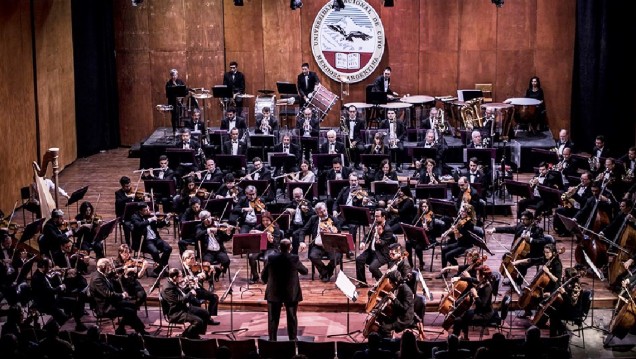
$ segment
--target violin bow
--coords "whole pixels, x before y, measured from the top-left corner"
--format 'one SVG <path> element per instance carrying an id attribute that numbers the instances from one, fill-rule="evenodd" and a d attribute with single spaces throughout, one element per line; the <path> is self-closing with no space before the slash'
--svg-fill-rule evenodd
<path id="1" fill-rule="evenodd" d="M 15 202 L 13 210 L 9 219 L 7 223 L 7 230 L 12 220 L 15 214 L 15 211 L 19 202 L 19 200 Z M 20 241 L 16 239 L 15 244 L 12 249 L 12 254 L 11 259 L 12 263 L 15 257 L 15 253 L 17 248 L 17 246 Z"/>
<path id="2" fill-rule="evenodd" d="M 201 181 L 197 187 L 196 192 L 198 192 L 200 188 L 201 188 L 204 181 L 205 175 L 206 175 L 210 172 L 207 169 L 201 172 Z"/>

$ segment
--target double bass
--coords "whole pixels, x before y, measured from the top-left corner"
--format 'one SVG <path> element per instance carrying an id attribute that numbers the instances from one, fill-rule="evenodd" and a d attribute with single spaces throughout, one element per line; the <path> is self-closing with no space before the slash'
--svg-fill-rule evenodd
<path id="1" fill-rule="evenodd" d="M 636 303 L 633 298 L 636 294 L 636 290 L 628 287 L 630 286 L 626 284 L 622 289 L 618 297 L 617 303 L 611 320 L 609 326 L 609 330 L 612 335 L 622 339 L 629 333 L 636 324 Z"/>
<path id="2" fill-rule="evenodd" d="M 632 253 L 636 253 L 636 230 L 630 225 L 628 225 L 628 219 L 631 214 L 632 216 L 633 208 L 623 222 L 614 241 L 618 246 L 619 251 L 613 261 L 609 266 L 608 275 L 608 279 L 611 287 L 617 287 L 625 276 L 626 270 L 623 263 L 631 258 Z"/>
<path id="3" fill-rule="evenodd" d="M 587 265 L 583 252 L 585 252 L 591 260 L 598 268 L 608 263 L 607 248 L 607 244 L 595 236 L 584 235 L 577 238 L 577 245 L 575 249 L 575 259 L 577 264 Z M 599 208 L 599 204 L 600 200 L 597 198 L 594 206 L 588 218 L 584 227 L 587 229 L 597 233 L 609 224 L 609 217 L 607 213 Z"/>

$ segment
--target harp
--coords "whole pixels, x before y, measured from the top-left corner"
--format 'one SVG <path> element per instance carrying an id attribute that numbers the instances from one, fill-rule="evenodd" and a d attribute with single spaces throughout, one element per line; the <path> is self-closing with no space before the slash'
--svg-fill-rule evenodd
<path id="1" fill-rule="evenodd" d="M 58 172 L 59 166 L 58 162 L 59 148 L 51 148 L 44 154 L 41 166 L 35 161 L 33 161 L 34 179 L 38 197 L 42 217 L 48 220 L 51 216 L 52 209 L 58 208 Z M 54 200 L 49 189 L 45 182 L 44 176 L 46 175 L 47 169 L 49 163 L 52 163 L 53 175 L 53 181 L 55 185 L 55 198 Z"/>

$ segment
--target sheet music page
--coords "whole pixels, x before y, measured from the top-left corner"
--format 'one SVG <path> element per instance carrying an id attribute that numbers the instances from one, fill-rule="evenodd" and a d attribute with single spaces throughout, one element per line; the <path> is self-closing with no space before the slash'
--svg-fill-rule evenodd
<path id="1" fill-rule="evenodd" d="M 355 302 L 358 296 L 355 285 L 349 279 L 342 271 L 339 271 L 335 284 L 349 299 Z"/>

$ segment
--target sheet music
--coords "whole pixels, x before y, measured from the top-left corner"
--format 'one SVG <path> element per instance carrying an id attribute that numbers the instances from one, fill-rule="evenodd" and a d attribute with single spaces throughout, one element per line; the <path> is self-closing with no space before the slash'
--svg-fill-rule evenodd
<path id="1" fill-rule="evenodd" d="M 356 302 L 358 295 L 355 285 L 349 279 L 342 271 L 339 271 L 336 280 L 335 284 L 350 300 Z"/>

